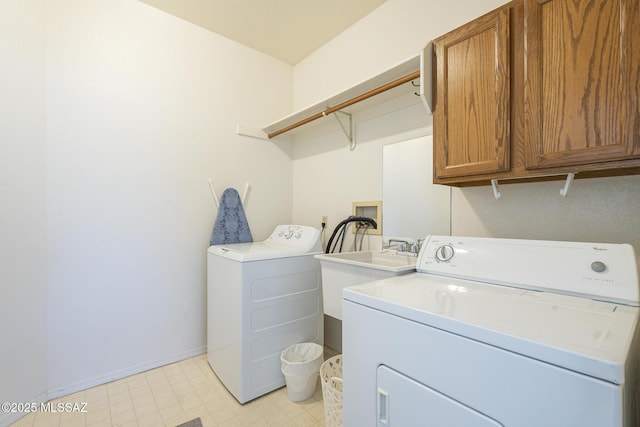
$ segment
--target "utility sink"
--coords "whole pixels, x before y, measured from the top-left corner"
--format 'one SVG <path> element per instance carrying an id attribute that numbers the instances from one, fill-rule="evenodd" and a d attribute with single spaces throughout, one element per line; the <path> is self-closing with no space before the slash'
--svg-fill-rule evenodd
<path id="1" fill-rule="evenodd" d="M 324 261 L 333 262 L 386 271 L 397 273 L 414 271 L 416 267 L 417 256 L 411 255 L 399 254 L 395 251 L 377 250 L 379 251 L 370 251 L 350 252 L 318 255 L 314 257 Z"/>
<path id="2" fill-rule="evenodd" d="M 342 320 L 342 288 L 414 272 L 416 268 L 417 256 L 399 254 L 394 251 L 378 250 L 374 251 L 348 252 L 329 254 L 319 254 L 314 256 L 321 262 L 324 313 L 335 318 Z"/>

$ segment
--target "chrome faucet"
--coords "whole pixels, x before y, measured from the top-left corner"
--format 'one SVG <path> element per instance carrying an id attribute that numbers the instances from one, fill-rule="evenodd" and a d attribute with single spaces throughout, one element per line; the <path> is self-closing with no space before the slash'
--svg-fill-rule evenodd
<path id="1" fill-rule="evenodd" d="M 402 252 L 409 253 L 417 255 L 419 253 L 424 242 L 424 239 L 418 239 L 417 242 L 411 242 L 406 240 L 400 239 L 389 239 L 386 248 L 390 249 L 393 245 L 393 243 L 397 243 L 397 251 Z"/>
<path id="2" fill-rule="evenodd" d="M 397 250 L 400 252 L 407 252 L 411 245 L 410 241 L 399 239 L 389 239 L 387 248 L 391 248 L 393 243 L 398 243 Z"/>

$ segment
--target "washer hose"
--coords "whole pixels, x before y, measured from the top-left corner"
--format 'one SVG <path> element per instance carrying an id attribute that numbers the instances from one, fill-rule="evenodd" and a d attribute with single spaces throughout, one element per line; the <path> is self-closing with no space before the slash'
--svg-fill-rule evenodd
<path id="1" fill-rule="evenodd" d="M 337 234 L 339 238 L 341 237 L 340 249 L 339 252 L 341 252 L 345 236 L 345 230 L 348 224 L 352 222 L 358 222 L 365 223 L 372 226 L 372 228 L 377 229 L 377 225 L 376 221 L 371 218 L 359 216 L 349 216 L 348 218 L 340 222 L 335 228 L 331 235 L 326 247 L 325 253 L 331 253 L 335 251 L 335 247 L 332 248 L 333 241 Z"/>

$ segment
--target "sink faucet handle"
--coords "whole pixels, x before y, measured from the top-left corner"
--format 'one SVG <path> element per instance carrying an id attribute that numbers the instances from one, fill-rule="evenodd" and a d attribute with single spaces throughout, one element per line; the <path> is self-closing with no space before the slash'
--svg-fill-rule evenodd
<path id="1" fill-rule="evenodd" d="M 412 253 L 419 254 L 420 251 L 424 243 L 425 239 L 418 239 L 416 242 L 411 245 L 411 250 L 410 250 Z"/>

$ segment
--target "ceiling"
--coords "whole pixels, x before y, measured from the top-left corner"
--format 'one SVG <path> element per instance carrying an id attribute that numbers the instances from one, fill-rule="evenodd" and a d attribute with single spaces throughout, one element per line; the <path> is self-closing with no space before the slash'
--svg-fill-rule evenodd
<path id="1" fill-rule="evenodd" d="M 387 0 L 203 0 L 139 0 L 185 20 L 293 65 L 297 63 L 379 6 Z"/>

